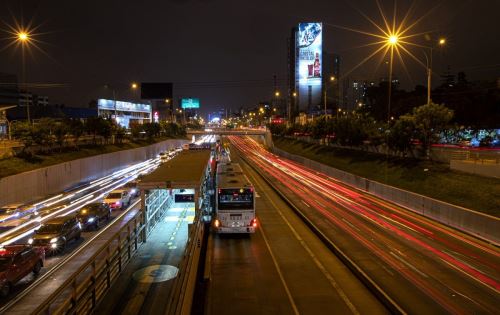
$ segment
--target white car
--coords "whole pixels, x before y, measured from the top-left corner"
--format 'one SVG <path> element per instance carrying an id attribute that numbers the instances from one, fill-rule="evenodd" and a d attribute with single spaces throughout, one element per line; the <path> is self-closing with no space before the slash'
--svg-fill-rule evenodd
<path id="1" fill-rule="evenodd" d="M 168 161 L 170 159 L 169 155 L 165 152 L 160 152 L 159 154 L 160 160 L 162 163 Z"/>
<path id="2" fill-rule="evenodd" d="M 128 189 L 116 189 L 112 191 L 105 197 L 103 202 L 109 205 L 109 206 L 112 210 L 119 209 L 121 210 L 124 209 L 130 205 L 132 194 L 130 194 Z"/>

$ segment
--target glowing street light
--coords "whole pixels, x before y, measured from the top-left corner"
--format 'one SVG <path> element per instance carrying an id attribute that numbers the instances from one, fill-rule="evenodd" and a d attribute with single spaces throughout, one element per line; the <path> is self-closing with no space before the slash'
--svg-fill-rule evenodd
<path id="1" fill-rule="evenodd" d="M 440 38 L 439 41 L 439 45 L 441 45 L 441 46 L 445 44 L 446 43 L 446 39 L 444 38 Z"/>
<path id="2" fill-rule="evenodd" d="M 391 34 L 388 38 L 388 43 L 391 45 L 396 45 L 398 42 L 398 36 L 394 34 L 392 36 Z"/>
<path id="3" fill-rule="evenodd" d="M 276 97 L 279 97 L 280 96 L 280 92 L 278 91 L 276 91 L 275 94 Z"/>
<path id="4" fill-rule="evenodd" d="M 134 82 L 131 84 L 131 88 L 133 89 L 137 89 L 138 88 L 138 84 Z"/>
<path id="5" fill-rule="evenodd" d="M 18 41 L 22 42 L 26 42 L 29 41 L 30 38 L 28 33 L 24 31 L 21 31 L 17 33 L 17 37 Z"/>

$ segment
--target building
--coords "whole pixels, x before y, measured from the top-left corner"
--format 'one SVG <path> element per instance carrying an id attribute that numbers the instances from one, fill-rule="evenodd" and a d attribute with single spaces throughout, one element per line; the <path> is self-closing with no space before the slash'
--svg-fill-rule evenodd
<path id="1" fill-rule="evenodd" d="M 107 118 L 111 118 L 115 119 L 118 124 L 125 128 L 129 128 L 131 123 L 137 123 L 142 124 L 148 122 L 148 123 L 152 122 L 152 105 L 148 103 L 136 103 L 123 101 L 103 99 L 98 99 L 97 104 L 98 116 Z"/>
<path id="2" fill-rule="evenodd" d="M 19 105 L 19 94 L 18 87 L 17 76 L 12 74 L 0 73 L 0 106 L 9 105 Z"/>

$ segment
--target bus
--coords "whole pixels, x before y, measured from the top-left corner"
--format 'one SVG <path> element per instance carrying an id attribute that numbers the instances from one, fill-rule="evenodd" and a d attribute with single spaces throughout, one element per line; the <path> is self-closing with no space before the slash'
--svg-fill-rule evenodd
<path id="1" fill-rule="evenodd" d="M 217 165 L 216 180 L 216 200 L 214 228 L 217 233 L 254 233 L 257 226 L 257 220 L 255 214 L 255 192 L 254 187 L 243 172 L 239 163 L 221 163 Z"/>

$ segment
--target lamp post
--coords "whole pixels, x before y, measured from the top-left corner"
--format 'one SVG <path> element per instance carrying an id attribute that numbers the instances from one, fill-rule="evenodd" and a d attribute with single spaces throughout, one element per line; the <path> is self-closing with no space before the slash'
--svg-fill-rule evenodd
<path id="1" fill-rule="evenodd" d="M 324 110 L 325 120 L 327 117 L 327 86 L 328 86 L 326 81 L 325 80 L 324 91 Z M 335 76 L 330 76 L 330 82 L 336 81 L 335 80 Z"/>
<path id="2" fill-rule="evenodd" d="M 27 86 L 26 81 L 26 76 L 25 55 L 25 46 L 29 44 L 31 39 L 30 34 L 26 31 L 22 29 L 21 30 L 17 32 L 16 40 L 21 44 L 22 56 L 22 79 L 24 87 L 26 105 L 27 117 L 28 123 L 31 123 L 30 110 L 30 106 L 28 98 Z"/>
<path id="3" fill-rule="evenodd" d="M 389 84 L 388 91 L 388 104 L 387 117 L 387 121 L 389 124 L 390 120 L 391 98 L 392 88 L 392 72 L 393 62 L 394 48 L 398 43 L 399 37 L 395 34 L 391 34 L 387 39 L 387 41 L 389 45 L 391 51 L 390 52 L 389 74 L 389 78 L 388 83 Z"/>
<path id="4" fill-rule="evenodd" d="M 427 77 L 427 104 L 431 104 L 431 100 L 432 70 L 432 62 L 433 52 L 434 46 L 429 46 L 431 47 L 427 47 L 430 51 L 430 56 L 427 56 L 426 52 L 424 50 L 423 52 L 426 59 Z M 440 46 L 444 46 L 445 42 L 446 44 L 446 39 L 442 38 L 440 38 L 438 42 L 439 47 Z"/>

